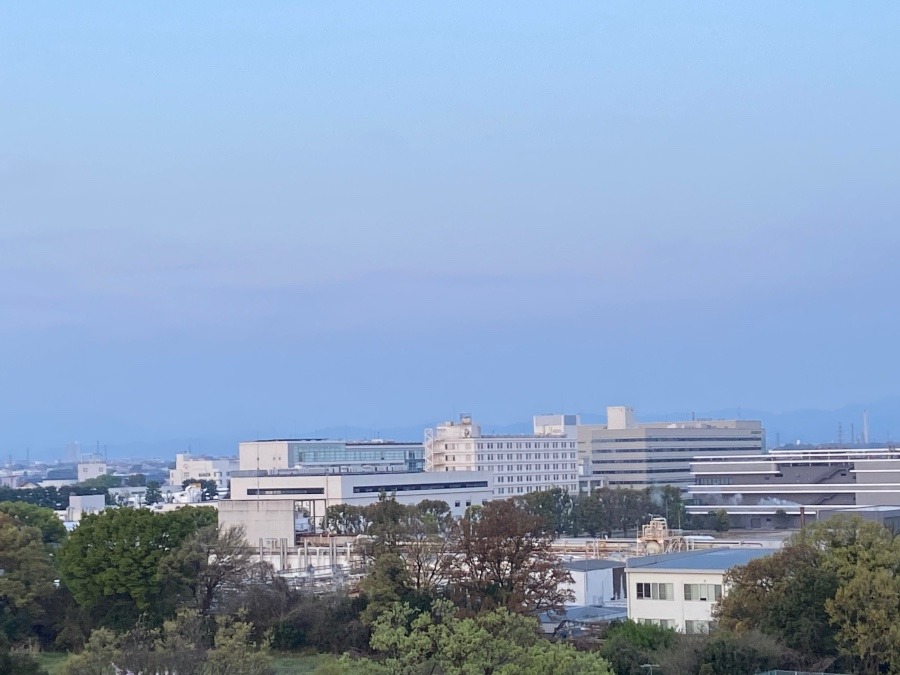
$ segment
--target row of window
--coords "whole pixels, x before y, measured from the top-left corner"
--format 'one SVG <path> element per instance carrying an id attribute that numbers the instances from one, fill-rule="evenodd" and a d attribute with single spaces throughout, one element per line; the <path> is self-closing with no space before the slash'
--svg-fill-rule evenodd
<path id="1" fill-rule="evenodd" d="M 534 471 L 565 470 L 573 470 L 577 467 L 575 463 L 552 463 L 554 464 L 546 463 L 542 466 L 541 464 L 511 465 L 505 465 L 505 471 L 511 473 L 515 470 L 517 472 L 527 471 L 528 472 Z M 504 465 L 480 465 L 477 467 L 479 471 L 500 472 L 504 472 Z"/>
<path id="2" fill-rule="evenodd" d="M 761 439 L 761 435 L 758 431 L 755 436 L 715 437 L 709 437 L 700 435 L 687 437 L 676 437 L 654 436 L 627 438 L 622 437 L 616 438 L 597 438 L 594 442 L 601 443 L 629 443 L 640 442 L 644 443 L 653 442 L 663 442 L 667 443 L 674 442 L 728 442 L 732 443 L 741 442 L 752 442 L 759 443 Z"/>
<path id="3" fill-rule="evenodd" d="M 519 475 L 517 476 L 499 476 L 495 479 L 497 483 L 501 483 L 505 482 L 509 483 L 516 482 L 540 482 L 541 475 L 530 476 L 532 475 L 525 476 Z M 576 474 L 552 474 L 552 481 L 567 480 L 576 480 Z M 543 480 L 546 482 L 551 480 L 551 474 L 545 474 Z"/>
<path id="4" fill-rule="evenodd" d="M 551 454 L 553 460 L 562 459 L 576 459 L 577 453 L 573 452 L 569 453 L 562 453 L 543 453 L 543 459 L 547 460 L 551 459 Z M 503 461 L 504 457 L 503 453 L 477 454 L 477 461 Z M 518 462 L 524 459 L 527 461 L 532 460 L 541 460 L 541 453 L 515 453 L 515 458 Z M 513 453 L 507 453 L 505 458 L 508 462 L 513 460 Z"/>
<path id="5" fill-rule="evenodd" d="M 555 442 L 529 442 L 498 442 L 484 443 L 480 442 L 475 444 L 478 450 L 493 449 L 501 450 L 505 449 L 509 450 L 514 449 L 520 450 L 559 449 L 576 449 L 576 443 L 559 441 Z M 473 450 L 473 443 L 469 442 L 453 443 L 455 442 L 444 442 L 444 450 Z"/>
<path id="6" fill-rule="evenodd" d="M 713 602 L 722 599 L 722 584 L 684 584 L 683 589 L 684 601 L 692 601 Z M 635 599 L 670 600 L 674 600 L 674 585 L 670 583 L 636 583 Z"/>
<path id="7" fill-rule="evenodd" d="M 505 488 L 503 487 L 495 488 L 494 493 L 498 495 L 509 494 L 519 494 L 544 491 L 556 487 L 560 487 L 574 493 L 576 486 L 574 485 L 564 485 L 552 484 L 548 485 L 528 486 L 523 488 L 523 486 Z"/>
<path id="8" fill-rule="evenodd" d="M 592 447 L 592 451 L 596 453 L 598 452 L 619 454 L 622 453 L 651 453 L 674 452 L 701 454 L 706 453 L 730 454 L 736 451 L 745 450 L 759 450 L 761 446 L 757 438 L 752 446 L 735 445 L 723 447 L 682 447 L 648 446 L 642 441 L 631 441 L 634 442 L 641 442 L 644 447 L 634 448 L 614 448 Z"/>
<path id="9" fill-rule="evenodd" d="M 715 622 L 703 620 L 685 620 L 685 634 L 708 634 L 710 630 L 715 624 Z M 638 623 L 658 626 L 671 629 L 676 628 L 676 622 L 671 619 L 640 618 Z"/>

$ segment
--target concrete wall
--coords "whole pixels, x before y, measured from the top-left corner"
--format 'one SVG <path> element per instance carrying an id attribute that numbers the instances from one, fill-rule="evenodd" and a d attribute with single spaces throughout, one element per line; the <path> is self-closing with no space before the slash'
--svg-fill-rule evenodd
<path id="1" fill-rule="evenodd" d="M 223 500 L 218 503 L 218 520 L 220 527 L 243 526 L 245 530 L 245 537 L 250 545 L 256 547 L 261 539 L 285 539 L 288 546 L 293 546 L 295 541 L 294 500 L 279 500 L 241 501 Z"/>

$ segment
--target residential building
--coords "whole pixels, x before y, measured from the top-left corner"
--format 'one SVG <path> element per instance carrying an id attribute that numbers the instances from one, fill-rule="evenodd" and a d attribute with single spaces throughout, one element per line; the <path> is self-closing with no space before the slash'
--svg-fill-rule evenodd
<path id="1" fill-rule="evenodd" d="M 692 484 L 688 489 L 694 503 L 687 508 L 690 514 L 704 514 L 712 510 L 724 509 L 730 516 L 732 526 L 769 529 L 799 527 L 801 518 L 813 520 L 826 518 L 832 512 L 872 506 L 900 506 L 900 450 L 893 448 L 844 448 L 824 447 L 795 450 L 779 449 L 763 454 L 712 456 L 697 459 L 691 463 Z"/>
<path id="2" fill-rule="evenodd" d="M 175 467 L 169 470 L 169 483 L 174 486 L 181 486 L 186 480 L 207 481 L 212 481 L 216 483 L 217 490 L 221 493 L 227 491 L 231 474 L 239 468 L 238 458 L 228 457 L 213 458 L 204 456 L 198 457 L 193 456 L 189 453 L 177 453 Z"/>
<path id="3" fill-rule="evenodd" d="M 329 469 L 335 472 L 394 470 L 424 471 L 423 447 L 421 443 L 395 441 L 378 439 L 366 441 L 348 441 L 308 438 L 304 439 L 279 439 L 242 442 L 239 447 L 239 468 L 244 471 L 255 470 L 306 469 L 316 471 Z"/>
<path id="4" fill-rule="evenodd" d="M 520 435 L 485 435 L 469 414 L 462 414 L 458 422 L 447 421 L 425 432 L 425 471 L 434 472 L 484 471 L 492 477 L 493 495 L 500 499 L 557 487 L 572 493 L 578 492 L 577 454 L 577 430 L 580 419 L 578 415 L 541 415 L 534 417 L 534 430 L 532 434 Z"/>
<path id="5" fill-rule="evenodd" d="M 607 407 L 607 425 L 579 425 L 577 437 L 582 488 L 586 491 L 602 486 L 636 488 L 663 485 L 686 487 L 692 484 L 691 462 L 709 456 L 761 454 L 765 451 L 765 435 L 761 422 L 749 420 L 694 419 L 687 421 L 665 422 L 637 422 L 632 408 L 621 406 Z"/>
<path id="6" fill-rule="evenodd" d="M 713 606 L 728 592 L 723 576 L 731 568 L 771 554 L 775 549 L 753 548 L 715 548 L 629 558 L 626 564 L 628 618 L 640 623 L 651 623 L 690 634 L 708 632 L 713 621 Z"/>

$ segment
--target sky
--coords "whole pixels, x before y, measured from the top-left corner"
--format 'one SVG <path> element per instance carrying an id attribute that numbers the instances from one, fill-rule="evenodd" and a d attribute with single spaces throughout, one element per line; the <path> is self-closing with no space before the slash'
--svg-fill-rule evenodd
<path id="1" fill-rule="evenodd" d="M 465 410 L 499 425 L 554 411 L 596 413 L 619 403 L 654 412 L 734 408 L 770 410 L 829 409 L 898 397 L 896 292 L 900 243 L 900 6 L 892 2 L 493 3 L 57 2 L 0 3 L 0 451 L 61 447 L 69 440 L 112 443 L 203 435 L 284 435 L 337 425 L 388 426 L 435 423 Z"/>

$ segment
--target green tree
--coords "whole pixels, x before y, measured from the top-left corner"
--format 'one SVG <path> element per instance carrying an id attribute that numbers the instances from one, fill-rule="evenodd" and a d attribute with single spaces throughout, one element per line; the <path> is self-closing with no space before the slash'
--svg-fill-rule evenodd
<path id="1" fill-rule="evenodd" d="M 23 502 L 8 502 L 0 502 L 0 513 L 8 514 L 24 525 L 34 527 L 41 531 L 42 538 L 45 544 L 60 544 L 66 536 L 67 532 L 63 524 L 52 509 Z"/>
<path id="2" fill-rule="evenodd" d="M 146 476 L 141 473 L 134 473 L 136 474 L 129 475 L 126 480 L 126 485 L 129 487 L 144 487 L 146 484 Z"/>
<path id="3" fill-rule="evenodd" d="M 201 501 L 211 501 L 217 498 L 218 494 L 218 488 L 216 482 L 211 480 L 195 480 L 189 479 L 182 482 L 182 489 L 186 489 L 190 485 L 199 485 L 201 490 Z"/>
<path id="4" fill-rule="evenodd" d="M 80 488 L 95 488 L 103 490 L 107 490 L 110 488 L 117 488 L 122 486 L 122 476 L 104 475 L 88 479 L 77 484 Z"/>
<path id="5" fill-rule="evenodd" d="M 414 675 L 439 672 L 445 675 L 551 675 L 562 674 L 611 675 L 608 665 L 598 654 L 578 653 L 573 647 L 561 643 L 553 644 L 539 638 L 536 619 L 497 609 L 473 617 L 459 618 L 453 605 L 445 600 L 439 600 L 427 611 L 417 611 L 405 604 L 396 604 L 381 614 L 375 623 L 370 646 L 379 654 L 378 660 L 357 662 L 347 659 L 329 669 L 333 673 L 349 673 L 358 672 Z"/>
<path id="6" fill-rule="evenodd" d="M 828 601 L 834 597 L 839 585 L 837 574 L 826 566 L 824 551 L 802 541 L 795 541 L 771 555 L 753 560 L 745 565 L 732 568 L 725 576 L 725 583 L 731 589 L 716 607 L 716 615 L 723 628 L 738 632 L 757 629 L 782 640 L 789 647 L 811 656 L 823 657 L 836 654 L 835 631 L 826 608 Z"/>
<path id="7" fill-rule="evenodd" d="M 206 661 L 202 671 L 203 675 L 273 675 L 274 670 L 268 641 L 257 643 L 252 640 L 251 635 L 253 626 L 248 623 L 227 618 L 219 618 L 215 639 L 214 648 L 207 653 Z"/>
<path id="8" fill-rule="evenodd" d="M 146 486 L 146 491 L 144 495 L 144 502 L 148 505 L 152 505 L 162 501 L 162 495 L 159 482 L 155 481 L 149 481 Z"/>
<path id="9" fill-rule="evenodd" d="M 53 582 L 55 574 L 47 549 L 43 542 L 41 530 L 24 524 L 7 514 L 1 513 L 0 519 L 0 615 L 4 635 L 13 640 L 31 636 L 33 623 L 43 614 L 43 604 L 54 592 Z"/>
<path id="10" fill-rule="evenodd" d="M 336 504 L 327 507 L 325 515 L 325 530 L 333 534 L 354 536 L 366 533 L 369 524 L 363 507 L 345 504 Z"/>
<path id="11" fill-rule="evenodd" d="M 574 502 L 568 492 L 559 487 L 555 487 L 550 489 L 529 493 L 514 501 L 530 513 L 541 518 L 550 532 L 557 534 L 569 533 L 574 535 Z"/>
<path id="12" fill-rule="evenodd" d="M 162 514 L 143 509 L 111 509 L 84 517 L 79 526 L 61 546 L 57 558 L 62 578 L 79 604 L 85 606 L 104 624 L 130 627 L 141 612 L 149 612 L 159 617 L 162 600 L 160 570 L 163 559 L 182 544 L 188 535 L 211 522 L 216 517 L 214 509 L 188 507 L 178 511 Z"/>

